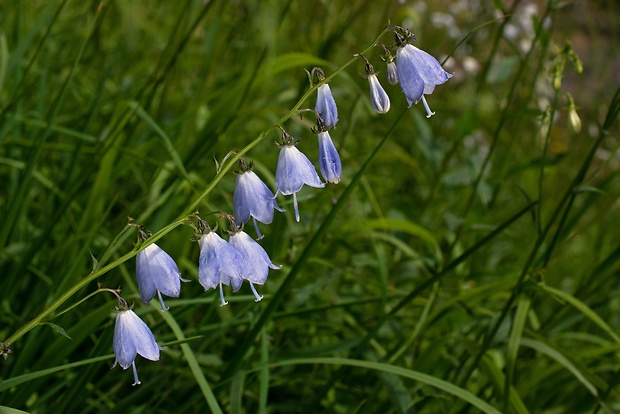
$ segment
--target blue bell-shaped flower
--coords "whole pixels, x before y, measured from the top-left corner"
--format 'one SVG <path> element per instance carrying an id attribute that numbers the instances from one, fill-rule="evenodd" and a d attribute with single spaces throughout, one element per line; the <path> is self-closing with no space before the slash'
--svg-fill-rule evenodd
<path id="1" fill-rule="evenodd" d="M 337 184 L 341 180 L 342 172 L 342 167 L 340 158 L 325 124 L 320 116 L 317 113 L 317 125 L 311 130 L 317 134 L 319 147 L 318 153 L 319 159 L 319 165 L 321 173 L 326 182 Z"/>
<path id="2" fill-rule="evenodd" d="M 155 361 L 159 361 L 161 347 L 156 342 L 154 336 L 148 326 L 129 308 L 124 300 L 119 297 L 119 305 L 117 310 L 113 341 L 113 347 L 116 359 L 115 360 L 114 367 L 118 363 L 124 370 L 132 366 L 134 377 L 134 386 L 140 384 L 135 363 L 135 358 L 137 354 L 148 360 Z"/>
<path id="3" fill-rule="evenodd" d="M 296 194 L 302 188 L 304 184 L 318 188 L 323 188 L 325 184 L 321 182 L 314 166 L 306 156 L 296 148 L 294 139 L 283 130 L 282 142 L 276 172 L 276 197 L 278 193 L 285 195 L 293 195 L 295 216 L 298 223 L 300 219 Z"/>
<path id="4" fill-rule="evenodd" d="M 239 290 L 243 282 L 241 266 L 243 260 L 240 254 L 233 246 L 218 235 L 215 230 L 211 230 L 206 222 L 199 218 L 199 230 L 196 235 L 200 246 L 200 250 L 198 272 L 200 284 L 207 290 L 219 286 L 221 303 L 221 307 L 227 304 L 224 297 L 222 285 L 231 285 L 234 293 Z"/>
<path id="5" fill-rule="evenodd" d="M 372 65 L 365 56 L 359 54 L 366 62 L 365 69 L 370 88 L 370 101 L 374 111 L 380 114 L 384 114 L 388 112 L 390 108 L 390 101 L 389 97 L 381 85 L 379 81 Z"/>
<path id="6" fill-rule="evenodd" d="M 256 221 L 266 224 L 270 224 L 273 219 L 275 209 L 282 212 L 285 211 L 278 206 L 273 193 L 267 186 L 252 170 L 252 162 L 248 166 L 242 157 L 239 161 L 239 167 L 233 199 L 233 210 L 235 218 L 238 224 L 247 222 L 252 217 L 258 238 L 262 238 Z"/>
<path id="7" fill-rule="evenodd" d="M 154 243 L 148 246 L 137 254 L 136 259 L 136 273 L 140 297 L 143 303 L 148 304 L 154 297 L 157 293 L 161 305 L 162 311 L 168 310 L 163 301 L 162 294 L 171 297 L 179 297 L 180 293 L 180 281 L 189 282 L 189 280 L 183 279 L 175 262 L 168 254 Z M 149 235 L 140 229 L 140 237 L 143 241 L 147 239 Z"/>
<path id="8" fill-rule="evenodd" d="M 266 252 L 260 244 L 253 239 L 239 227 L 233 228 L 230 232 L 229 242 L 240 254 L 243 260 L 242 267 L 243 277 L 247 279 L 256 298 L 256 302 L 260 301 L 263 297 L 258 294 L 253 284 L 264 284 L 268 276 L 269 268 L 278 270 L 282 266 L 274 265 Z"/>
<path id="9" fill-rule="evenodd" d="M 323 120 L 327 128 L 334 128 L 338 121 L 338 110 L 330 88 L 328 84 L 323 84 L 317 88 L 317 99 L 315 107 L 315 110 Z M 312 73 L 316 75 L 319 82 L 325 79 L 324 72 L 319 68 L 314 68 Z"/>
<path id="10" fill-rule="evenodd" d="M 395 33 L 396 41 L 398 48 L 396 54 L 397 75 L 402 90 L 406 97 L 409 107 L 413 103 L 417 103 L 422 100 L 427 112 L 427 118 L 433 115 L 424 97 L 424 94 L 431 94 L 435 86 L 443 83 L 453 76 L 444 70 L 436 59 L 429 54 L 414 46 L 408 43 L 408 38 L 413 36 L 410 32 L 405 31 L 407 37 Z"/>

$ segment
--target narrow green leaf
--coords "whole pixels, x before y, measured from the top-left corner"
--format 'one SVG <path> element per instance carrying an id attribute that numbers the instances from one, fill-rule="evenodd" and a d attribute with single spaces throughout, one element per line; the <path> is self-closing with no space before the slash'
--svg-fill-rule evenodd
<path id="1" fill-rule="evenodd" d="M 201 390 L 212 413 L 221 414 L 222 411 L 204 375 L 196 357 L 191 348 L 186 342 L 180 345 L 183 353 L 197 384 Z M 178 340 L 181 341 L 187 339 L 182 330 L 170 312 L 160 312 L 163 318 L 170 327 Z M 154 300 L 150 305 L 155 309 L 159 309 Z"/>
<path id="2" fill-rule="evenodd" d="M 69 339 L 73 339 L 66 333 L 65 329 L 58 325 L 50 322 L 45 322 L 45 324 L 49 326 L 57 333 Z"/>
<path id="3" fill-rule="evenodd" d="M 5 34 L 0 32 L 0 92 L 1 94 L 5 78 L 9 57 L 9 53 Z"/>
<path id="4" fill-rule="evenodd" d="M 519 346 L 525 324 L 530 307 L 531 301 L 528 296 L 521 295 L 518 301 L 517 308 L 512 325 L 512 328 L 508 344 L 508 347 L 506 355 L 506 372 L 504 390 L 504 400 L 505 398 L 504 412 L 507 409 L 509 400 L 506 397 L 511 386 L 515 368 Z"/>
<path id="5" fill-rule="evenodd" d="M 397 231 L 403 232 L 418 237 L 430 245 L 434 249 L 436 260 L 441 261 L 441 250 L 437 241 L 437 240 L 432 233 L 423 227 L 417 224 L 407 220 L 403 220 L 387 218 L 380 218 L 382 219 L 369 220 L 365 222 L 364 227 L 369 230 L 372 229 L 379 229 Z"/>
<path id="6" fill-rule="evenodd" d="M 521 338 L 521 344 L 533 349 L 550 357 L 563 366 L 575 376 L 593 396 L 598 397 L 598 391 L 594 385 L 577 369 L 574 364 L 559 351 L 548 345 L 540 341 L 528 338 Z"/>
<path id="7" fill-rule="evenodd" d="M 620 338 L 606 322 L 601 318 L 590 308 L 583 302 L 571 295 L 561 290 L 542 284 L 538 285 L 544 290 L 559 298 L 559 299 L 569 303 L 608 334 L 612 339 L 618 343 L 620 343 Z"/>
<path id="8" fill-rule="evenodd" d="M 269 353 L 267 339 L 267 331 L 264 326 L 261 333 L 261 363 L 262 367 L 260 371 L 259 380 L 259 402 L 258 413 L 262 414 L 266 413 L 267 409 L 267 402 L 269 387 L 269 368 L 268 370 Z"/>
<path id="9" fill-rule="evenodd" d="M 137 102 L 130 102 L 129 105 L 135 112 L 145 123 L 148 126 L 157 134 L 162 141 L 167 151 L 178 170 L 185 179 L 189 181 L 190 179 L 188 174 L 181 159 L 169 137 L 163 130 L 146 112 Z"/>
<path id="10" fill-rule="evenodd" d="M 0 414 L 29 414 L 25 411 L 23 411 L 9 407 L 4 406 L 0 406 Z"/>
<path id="11" fill-rule="evenodd" d="M 379 371 L 393 374 L 412 379 L 419 382 L 441 390 L 453 395 L 462 400 L 469 403 L 483 412 L 491 414 L 500 414 L 500 411 L 468 391 L 453 384 L 433 376 L 419 372 L 388 364 L 375 362 L 342 358 L 306 358 L 302 359 L 296 359 L 278 362 L 270 365 L 270 367 L 276 367 L 305 364 L 320 365 L 343 365 Z"/>
<path id="12" fill-rule="evenodd" d="M 0 392 L 16 386 L 51 374 L 65 370 L 107 360 L 114 358 L 114 353 L 102 356 L 88 359 L 72 363 L 61 365 L 51 368 L 34 372 L 19 376 L 0 381 Z"/>
<path id="13" fill-rule="evenodd" d="M 235 376 L 231 382 L 230 393 L 230 414 L 239 414 L 243 413 L 242 396 L 243 396 L 245 375 L 244 371 L 239 371 Z"/>

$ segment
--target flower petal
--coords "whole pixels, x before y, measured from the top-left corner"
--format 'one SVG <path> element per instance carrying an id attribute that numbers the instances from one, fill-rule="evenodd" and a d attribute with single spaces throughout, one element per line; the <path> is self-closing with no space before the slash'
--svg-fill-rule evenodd
<path id="1" fill-rule="evenodd" d="M 407 45 L 399 47 L 396 53 L 396 60 L 398 80 L 402 90 L 406 97 L 409 107 L 413 103 L 417 103 L 421 98 L 424 91 L 424 86 L 425 84 L 419 72 L 415 58 L 415 51 L 407 46 L 412 46 L 407 44 Z"/>
<path id="2" fill-rule="evenodd" d="M 135 358 L 137 353 L 136 347 L 133 338 L 133 334 L 131 330 L 131 323 L 127 323 L 131 317 L 127 315 L 129 311 L 120 311 L 116 316 L 116 318 L 113 341 L 113 347 L 116 358 L 115 364 L 118 363 L 123 369 L 127 369 L 131 365 Z"/>
<path id="3" fill-rule="evenodd" d="M 151 274 L 151 267 L 149 264 L 150 253 L 152 252 L 155 245 L 153 243 L 136 255 L 136 275 L 140 297 L 143 303 L 147 304 L 152 300 L 156 293 L 156 287 L 154 279 Z"/>
<path id="4" fill-rule="evenodd" d="M 202 236 L 199 242 L 201 247 L 199 262 L 199 280 L 205 290 L 216 287 L 221 283 L 227 285 L 232 285 L 235 291 L 239 289 L 243 281 L 241 269 L 242 258 L 239 252 L 231 245 L 213 231 Z"/>
<path id="5" fill-rule="evenodd" d="M 153 298 L 153 294 L 146 301 L 144 300 L 151 291 L 146 291 L 143 298 L 140 282 L 142 280 L 146 288 L 150 288 L 151 283 L 154 284 L 155 288 L 165 295 L 172 297 L 179 297 L 180 293 L 180 288 L 181 274 L 174 260 L 163 250 L 155 244 L 151 244 L 137 255 L 142 255 L 137 262 L 138 266 L 137 271 L 138 281 L 140 289 L 141 298 L 146 304 Z"/>
<path id="6" fill-rule="evenodd" d="M 328 132 L 326 131 L 318 133 L 319 152 L 318 150 L 319 158 L 319 165 L 321 173 L 325 181 L 336 184 L 341 180 L 342 172 L 342 167 L 340 158 L 338 153 Z"/>
<path id="7" fill-rule="evenodd" d="M 161 347 L 157 343 L 150 329 L 132 310 L 126 310 L 128 311 L 121 312 L 124 326 L 126 324 L 128 332 L 129 332 L 137 353 L 146 359 L 153 361 L 159 360 Z"/>
<path id="8" fill-rule="evenodd" d="M 281 268 L 272 263 L 268 255 L 261 245 L 243 231 L 238 231 L 230 236 L 230 243 L 240 254 L 243 259 L 242 271 L 244 278 L 253 283 L 262 284 L 266 281 L 268 275 L 269 267 L 276 269 Z"/>
<path id="9" fill-rule="evenodd" d="M 330 88 L 328 84 L 322 84 L 317 91 L 317 101 L 315 107 L 315 111 L 319 113 L 325 125 L 329 128 L 335 127 L 338 121 L 338 114 L 337 107 Z"/>
<path id="10" fill-rule="evenodd" d="M 314 166 L 304 154 L 293 145 L 287 145 L 282 147 L 280 151 L 276 173 L 276 190 L 284 195 L 289 195 L 298 192 L 304 184 L 314 187 L 321 188 L 326 184 L 321 182 L 317 174 Z"/>
<path id="11" fill-rule="evenodd" d="M 380 114 L 384 114 L 388 112 L 390 108 L 390 101 L 389 97 L 381 85 L 375 73 L 368 75 L 368 79 L 370 87 L 370 98 L 371 104 L 375 112 Z"/>
<path id="12" fill-rule="evenodd" d="M 238 175 L 237 174 L 235 190 L 233 198 L 233 209 L 236 220 L 240 223 L 245 223 L 252 217 L 264 224 L 269 224 L 273 221 L 274 209 L 282 210 L 277 206 L 273 193 L 257 175 L 252 171 L 247 171 Z"/>

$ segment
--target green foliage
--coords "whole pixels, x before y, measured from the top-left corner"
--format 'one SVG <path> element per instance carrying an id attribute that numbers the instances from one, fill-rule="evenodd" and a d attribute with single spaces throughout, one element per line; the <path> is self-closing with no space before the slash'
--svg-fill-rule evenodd
<path id="1" fill-rule="evenodd" d="M 0 413 L 179 412 L 377 412 L 386 413 L 443 412 L 539 413 L 620 411 L 620 297 L 617 292 L 620 271 L 618 123 L 620 100 L 612 57 L 618 56 L 618 28 L 602 19 L 590 22 L 579 4 L 486 1 L 424 3 L 364 1 L 283 2 L 271 1 L 96 2 L 8 0 L 0 8 L 0 355 Z M 305 188 L 298 194 L 302 219 L 295 223 L 291 198 L 278 196 L 278 204 L 288 210 L 260 229 L 266 236 L 260 243 L 282 269 L 271 272 L 258 304 L 246 284 L 221 308 L 215 291 L 204 292 L 197 278 L 198 247 L 186 218 L 197 210 L 211 222 L 210 211 L 232 212 L 236 162 L 243 155 L 273 190 L 279 125 L 300 140 L 299 148 L 313 161 L 317 158 L 316 139 L 310 131 L 315 116 L 297 110 L 314 107 L 315 88 L 309 88 L 305 71 L 323 67 L 338 105 L 340 121 L 331 134 L 344 164 L 342 182 L 321 189 Z M 391 44 L 388 23 L 410 27 L 417 36 L 416 46 L 445 61 L 445 69 L 456 75 L 427 98 L 436 115 L 426 120 L 421 105 L 408 108 L 399 87 L 387 83 L 376 40 Z M 120 290 L 165 348 L 158 363 L 136 358 L 142 386 L 132 387 L 131 373 L 113 365 L 114 298 L 96 285 Z M 170 312 L 140 303 L 135 276 L 135 254 L 154 241 L 174 258 L 185 278 L 180 299 L 166 299 Z M 362 60 L 352 55 L 363 52 L 373 64 L 392 102 L 390 113 L 380 116 L 371 111 Z M 616 21 L 618 8 L 596 3 L 589 12 Z M 127 217 L 154 233 L 140 245 Z"/>

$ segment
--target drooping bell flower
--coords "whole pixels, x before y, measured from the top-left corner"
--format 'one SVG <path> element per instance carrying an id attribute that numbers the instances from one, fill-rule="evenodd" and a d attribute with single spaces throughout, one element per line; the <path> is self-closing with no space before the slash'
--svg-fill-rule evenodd
<path id="1" fill-rule="evenodd" d="M 328 128 L 334 128 L 338 121 L 338 110 L 329 85 L 326 83 L 318 87 L 317 92 L 317 99 L 315 107 L 315 111 L 319 114 Z M 315 74 L 319 82 L 323 81 L 325 78 L 324 72 L 319 68 L 313 68 L 311 77 Z"/>
<path id="2" fill-rule="evenodd" d="M 171 297 L 179 297 L 180 293 L 180 281 L 189 282 L 189 280 L 183 279 L 175 262 L 168 254 L 154 243 L 148 246 L 137 254 L 136 259 L 136 273 L 140 297 L 143 303 L 148 304 L 154 297 L 157 293 L 161 305 L 162 311 L 168 310 L 163 301 L 162 294 Z M 144 242 L 150 235 L 143 230 L 139 228 L 139 237 Z"/>
<path id="3" fill-rule="evenodd" d="M 258 240 L 263 237 L 259 230 L 256 220 L 265 224 L 269 224 L 273 221 L 274 209 L 282 212 L 286 211 L 277 205 L 274 195 L 264 182 L 252 170 L 253 164 L 246 165 L 244 158 L 239 158 L 239 169 L 235 172 L 237 173 L 235 189 L 233 199 L 233 210 L 235 218 L 238 224 L 247 222 L 252 217 Z"/>
<path id="4" fill-rule="evenodd" d="M 135 363 L 135 358 L 137 354 L 148 360 L 155 361 L 159 361 L 161 347 L 156 343 L 154 336 L 148 326 L 134 313 L 123 299 L 119 297 L 115 325 L 113 341 L 113 347 L 116 358 L 113 367 L 119 364 L 124 370 L 132 366 L 134 377 L 134 386 L 140 384 Z"/>
<path id="5" fill-rule="evenodd" d="M 313 132 L 317 133 L 319 148 L 318 152 L 319 158 L 319 165 L 321 174 L 326 182 L 337 184 L 341 180 L 342 172 L 342 167 L 339 155 L 337 151 L 325 124 L 320 116 L 317 114 L 317 123 L 316 127 L 312 128 Z"/>
<path id="6" fill-rule="evenodd" d="M 453 76 L 444 70 L 435 58 L 426 52 L 408 43 L 409 39 L 415 39 L 415 36 L 407 30 L 404 30 L 404 36 L 395 32 L 395 36 L 397 47 L 396 57 L 397 75 L 402 90 L 406 97 L 409 108 L 412 103 L 417 103 L 422 100 L 427 113 L 427 118 L 430 118 L 434 113 L 430 109 L 424 95 L 432 93 L 436 85 L 442 84 Z"/>
<path id="7" fill-rule="evenodd" d="M 296 221 L 299 222 L 300 218 L 296 194 L 302 188 L 304 184 L 317 188 L 323 188 L 325 184 L 321 182 L 314 166 L 306 156 L 295 147 L 296 142 L 294 138 L 283 131 L 282 139 L 276 172 L 276 197 L 278 193 L 285 195 L 293 195 L 294 206 Z"/>
<path id="8" fill-rule="evenodd" d="M 231 285 L 234 293 L 239 290 L 243 282 L 241 266 L 243 260 L 239 252 L 229 243 L 220 237 L 216 231 L 218 226 L 212 231 L 207 223 L 198 217 L 198 228 L 196 234 L 200 247 L 199 264 L 198 269 L 199 281 L 205 290 L 218 287 L 220 292 L 221 306 L 226 305 L 223 290 L 223 285 Z"/>
<path id="9" fill-rule="evenodd" d="M 374 111 L 380 114 L 384 114 L 388 112 L 390 108 L 390 101 L 389 97 L 381 85 L 379 81 L 372 65 L 363 55 L 359 55 L 367 62 L 365 68 L 370 88 L 370 101 Z"/>
<path id="10" fill-rule="evenodd" d="M 231 228 L 229 231 L 229 242 L 240 254 L 243 260 L 242 267 L 243 278 L 248 280 L 253 293 L 256 298 L 256 303 L 263 298 L 255 289 L 254 284 L 264 284 L 268 276 L 269 268 L 277 270 L 282 267 L 274 264 L 273 264 L 267 253 L 261 245 L 242 230 L 241 226 L 238 227 L 231 221 Z"/>

